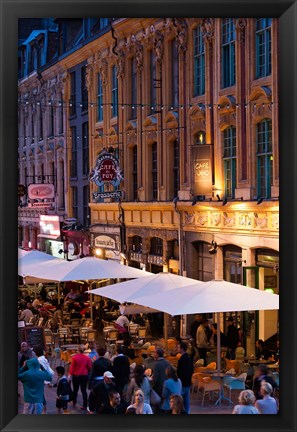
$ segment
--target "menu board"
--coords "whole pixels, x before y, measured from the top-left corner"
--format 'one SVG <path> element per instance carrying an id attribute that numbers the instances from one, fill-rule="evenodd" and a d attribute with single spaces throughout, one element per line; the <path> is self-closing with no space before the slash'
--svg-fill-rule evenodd
<path id="1" fill-rule="evenodd" d="M 24 340 L 25 342 L 25 328 L 23 327 L 19 327 L 18 330 L 18 341 L 20 345 Z"/>
<path id="2" fill-rule="evenodd" d="M 44 331 L 43 327 L 26 327 L 24 330 L 25 335 L 25 339 L 29 346 L 33 348 L 38 345 L 42 346 L 43 349 L 45 349 L 45 342 Z"/>

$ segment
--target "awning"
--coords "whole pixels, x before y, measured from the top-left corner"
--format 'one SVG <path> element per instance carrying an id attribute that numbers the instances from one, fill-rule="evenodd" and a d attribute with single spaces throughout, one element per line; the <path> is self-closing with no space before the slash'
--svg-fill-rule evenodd
<path id="1" fill-rule="evenodd" d="M 37 237 L 41 238 L 45 238 L 55 240 L 60 239 L 61 241 L 60 235 L 56 235 L 44 234 L 38 234 Z"/>

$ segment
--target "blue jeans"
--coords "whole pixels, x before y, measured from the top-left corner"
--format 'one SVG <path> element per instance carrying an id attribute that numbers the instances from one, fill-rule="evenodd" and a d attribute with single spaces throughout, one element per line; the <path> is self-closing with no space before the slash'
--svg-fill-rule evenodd
<path id="1" fill-rule="evenodd" d="M 184 406 L 185 410 L 187 413 L 188 415 L 190 412 L 190 388 L 192 387 L 188 386 L 190 387 L 182 387 L 182 395 L 184 402 Z"/>
<path id="2" fill-rule="evenodd" d="M 24 405 L 23 414 L 42 414 L 43 407 L 43 403 L 34 403 L 24 402 Z"/>

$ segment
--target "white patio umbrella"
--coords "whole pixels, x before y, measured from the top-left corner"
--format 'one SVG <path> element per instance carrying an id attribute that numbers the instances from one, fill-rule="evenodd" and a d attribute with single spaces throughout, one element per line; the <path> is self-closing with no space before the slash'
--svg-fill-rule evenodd
<path id="1" fill-rule="evenodd" d="M 220 312 L 242 311 L 253 310 L 272 310 L 279 309 L 279 297 L 278 295 L 222 280 L 214 280 L 207 282 L 196 281 L 193 283 L 185 284 L 178 287 L 172 287 L 169 276 L 166 283 L 159 285 L 153 283 L 154 275 L 141 280 L 125 282 L 94 290 L 99 294 L 120 301 L 132 301 L 138 304 L 160 310 L 173 316 L 176 315 L 202 313 L 218 313 L 218 330 L 220 327 Z M 220 338 L 217 338 L 217 366 L 220 370 Z M 120 297 L 120 288 L 122 288 L 122 294 Z M 137 291 L 137 284 L 139 288 Z"/>
<path id="2" fill-rule="evenodd" d="M 20 248 L 18 248 L 18 258 L 20 258 L 28 254 L 30 251 L 27 251 Z"/>
<path id="3" fill-rule="evenodd" d="M 18 251 L 19 258 L 18 259 L 18 274 L 23 277 L 27 275 L 31 268 L 38 268 L 41 263 L 51 262 L 55 261 L 59 262 L 64 260 L 56 258 L 53 256 L 37 250 L 25 251 L 24 251 L 20 249 Z"/>
<path id="4" fill-rule="evenodd" d="M 203 283 L 197 280 L 177 275 L 167 272 L 162 272 L 139 279 L 115 284 L 89 291 L 91 294 L 100 295 L 110 298 L 119 302 L 130 302 L 145 306 L 149 306 L 137 300 L 143 296 L 147 297 L 148 296 L 153 298 L 158 293 L 163 292 L 165 296 L 170 297 L 170 292 L 176 289 L 181 290 L 187 285 Z M 164 336 L 166 343 L 167 348 L 167 318 L 166 311 L 159 307 L 159 305 L 155 305 L 152 309 L 165 312 L 164 319 Z"/>
<path id="5" fill-rule="evenodd" d="M 104 260 L 93 257 L 86 257 L 84 258 L 72 261 L 59 260 L 54 262 L 46 262 L 42 265 L 38 266 L 31 266 L 27 268 L 27 272 L 25 276 L 32 276 L 38 278 L 38 277 L 53 281 L 62 282 L 78 280 L 94 280 L 114 278 L 140 278 L 152 274 L 142 270 L 128 266 L 121 265 L 119 262 Z"/>
<path id="6" fill-rule="evenodd" d="M 123 315 L 131 315 L 143 313 L 147 314 L 148 313 L 155 313 L 159 312 L 159 310 L 135 304 L 130 304 L 124 305 L 126 304 L 120 304 L 119 307 L 120 313 Z"/>

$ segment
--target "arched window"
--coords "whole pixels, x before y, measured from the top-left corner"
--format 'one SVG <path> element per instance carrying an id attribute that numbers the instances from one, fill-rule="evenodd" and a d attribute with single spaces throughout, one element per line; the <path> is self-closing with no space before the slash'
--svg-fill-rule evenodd
<path id="1" fill-rule="evenodd" d="M 256 78 L 267 76 L 271 74 L 271 24 L 272 18 L 257 18 L 256 21 Z"/>

